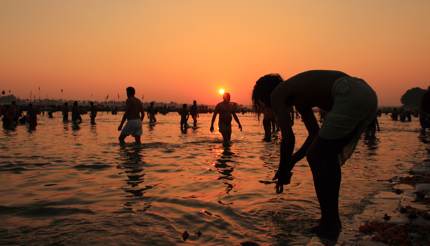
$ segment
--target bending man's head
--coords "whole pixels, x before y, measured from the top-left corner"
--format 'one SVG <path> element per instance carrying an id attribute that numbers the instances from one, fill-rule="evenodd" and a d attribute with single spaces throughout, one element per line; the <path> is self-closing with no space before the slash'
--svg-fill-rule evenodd
<path id="1" fill-rule="evenodd" d="M 268 74 L 258 79 L 253 89 L 252 95 L 252 99 L 253 105 L 255 111 L 260 112 L 263 110 L 263 107 L 271 107 L 271 94 L 274 89 L 283 81 L 282 77 L 278 74 Z"/>

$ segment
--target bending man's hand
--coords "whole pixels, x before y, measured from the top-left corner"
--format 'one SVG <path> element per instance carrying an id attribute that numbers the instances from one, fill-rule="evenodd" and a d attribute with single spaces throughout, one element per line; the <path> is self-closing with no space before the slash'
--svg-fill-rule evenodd
<path id="1" fill-rule="evenodd" d="M 283 186 L 286 185 L 290 184 L 292 173 L 293 172 L 288 172 L 281 170 L 283 169 L 278 169 L 273 179 L 273 180 L 277 180 L 276 184 L 275 189 L 278 194 L 283 192 Z"/>

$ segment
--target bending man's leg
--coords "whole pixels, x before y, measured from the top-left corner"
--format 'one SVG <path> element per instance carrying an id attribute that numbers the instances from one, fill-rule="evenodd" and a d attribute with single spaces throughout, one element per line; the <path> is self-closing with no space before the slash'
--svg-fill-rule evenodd
<path id="1" fill-rule="evenodd" d="M 313 176 L 315 189 L 320 204 L 321 214 L 321 218 L 319 227 L 317 231 L 321 235 L 333 237 L 337 236 L 341 228 L 341 221 L 340 221 L 338 204 L 339 198 L 339 192 L 341 180 L 341 171 L 339 162 L 337 156 L 348 141 L 344 140 L 327 140 L 317 137 L 308 152 L 307 159 L 311 168 Z"/>

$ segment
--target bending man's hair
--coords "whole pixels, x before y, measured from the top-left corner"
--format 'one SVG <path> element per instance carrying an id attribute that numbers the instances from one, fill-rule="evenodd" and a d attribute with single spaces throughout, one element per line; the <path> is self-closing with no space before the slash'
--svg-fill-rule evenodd
<path id="1" fill-rule="evenodd" d="M 268 74 L 258 79 L 253 89 L 252 97 L 253 107 L 253 108 L 257 113 L 262 111 L 261 104 L 260 106 L 260 101 L 264 103 L 266 107 L 271 107 L 271 94 L 274 89 L 283 81 L 282 77 L 278 74 Z"/>

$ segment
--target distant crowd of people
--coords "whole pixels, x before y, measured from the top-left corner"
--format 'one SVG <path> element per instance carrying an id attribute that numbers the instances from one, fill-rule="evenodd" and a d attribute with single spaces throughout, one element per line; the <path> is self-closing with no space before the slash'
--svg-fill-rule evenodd
<path id="1" fill-rule="evenodd" d="M 374 138 L 379 128 L 378 117 L 383 113 L 378 108 L 378 101 L 376 93 L 364 80 L 339 71 L 325 70 L 311 70 L 296 75 L 286 80 L 278 74 L 267 74 L 256 81 L 252 94 L 253 109 L 258 115 L 263 114 L 264 141 L 270 141 L 274 134 L 281 131 L 280 155 L 278 169 L 273 179 L 277 182 L 275 188 L 277 193 L 282 193 L 285 185 L 289 184 L 293 175 L 292 171 L 296 163 L 306 157 L 312 172 L 316 194 L 320 205 L 321 217 L 318 225 L 311 230 L 321 237 L 336 238 L 342 228 L 339 213 L 339 193 L 341 178 L 341 167 L 351 156 L 360 137 L 364 133 L 366 138 Z M 142 101 L 135 96 L 136 92 L 133 87 L 126 88 L 127 99 L 125 103 L 125 112 L 118 127 L 120 144 L 124 144 L 127 136 L 133 136 L 137 144 L 141 143 L 142 127 L 142 122 L 145 116 L 145 111 Z M 230 145 L 231 139 L 233 118 L 241 131 L 242 126 L 237 114 L 238 110 L 236 104 L 230 101 L 231 97 L 230 93 L 224 93 L 222 102 L 217 104 L 213 112 L 209 130 L 214 132 L 214 124 L 218 115 L 218 129 L 222 136 L 224 145 Z M 28 104 L 26 116 L 22 116 L 14 102 L 1 108 L 4 129 L 14 129 L 21 120 L 28 123 L 30 129 L 35 129 L 37 124 L 37 114 L 32 105 Z M 390 113 L 393 120 L 411 121 L 414 113 L 419 117 L 421 126 L 424 132 L 430 127 L 430 88 L 423 96 L 419 110 L 415 113 L 405 109 L 400 110 L 394 109 L 385 113 Z M 197 104 L 195 100 L 190 108 L 185 104 L 178 111 L 180 118 L 180 128 L 184 133 L 188 127 L 189 115 L 193 120 L 193 127 L 197 127 L 199 114 Z M 302 146 L 295 151 L 295 135 L 293 129 L 294 121 L 300 117 L 307 130 L 308 134 Z M 74 102 L 71 111 L 73 124 L 80 124 L 82 120 L 78 102 Z M 146 110 L 151 125 L 157 123 L 155 106 L 152 102 Z M 90 124 L 96 124 L 97 108 L 90 102 Z M 64 123 L 69 120 L 69 105 L 65 103 L 62 111 Z M 314 107 L 319 109 L 319 119 L 315 117 Z"/>

